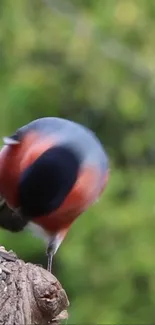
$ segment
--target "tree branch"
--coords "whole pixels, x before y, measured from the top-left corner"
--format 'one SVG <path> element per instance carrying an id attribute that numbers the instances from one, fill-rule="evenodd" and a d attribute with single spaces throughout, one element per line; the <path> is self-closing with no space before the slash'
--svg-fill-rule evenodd
<path id="1" fill-rule="evenodd" d="M 41 267 L 28 263 L 24 263 L 24 261 L 18 259 L 16 255 L 12 252 L 6 252 L 4 247 L 0 247 L 0 324 L 6 325 L 15 324 L 13 325 L 48 324 L 59 325 L 62 320 L 67 319 L 68 315 L 66 309 L 69 305 L 69 302 L 66 294 L 58 280 L 51 274 Z"/>

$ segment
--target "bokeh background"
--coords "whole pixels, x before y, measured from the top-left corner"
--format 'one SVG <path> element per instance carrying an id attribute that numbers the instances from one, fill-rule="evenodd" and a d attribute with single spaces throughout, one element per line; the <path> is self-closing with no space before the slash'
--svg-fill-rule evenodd
<path id="1" fill-rule="evenodd" d="M 66 290 L 71 304 L 69 311 L 69 324 L 153 324 L 155 319 L 155 120 L 155 0 L 69 0 L 0 0 L 0 137 L 11 134 L 15 129 L 36 118 L 47 116 L 56 116 L 68 118 L 88 126 L 96 133 L 103 143 L 110 158 L 111 174 L 108 186 L 100 201 L 91 208 L 76 221 L 56 256 L 54 262 L 54 272 Z M 42 264 L 46 267 L 45 245 L 41 240 L 34 237 L 28 231 L 15 236 L 5 231 L 0 231 L 0 244 L 13 249 L 24 260 Z"/>

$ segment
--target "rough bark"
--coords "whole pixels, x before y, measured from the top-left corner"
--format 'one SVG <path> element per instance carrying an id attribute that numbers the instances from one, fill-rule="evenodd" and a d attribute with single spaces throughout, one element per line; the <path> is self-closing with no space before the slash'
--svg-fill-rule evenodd
<path id="1" fill-rule="evenodd" d="M 58 280 L 51 274 L 41 267 L 29 263 L 25 263 L 21 260 L 19 260 L 13 252 L 6 252 L 4 248 L 0 246 L 0 324 L 7 325 L 14 324 L 12 325 L 49 324 L 53 324 L 55 325 L 60 324 L 61 320 L 69 318 L 66 310 L 69 304 L 66 294 Z"/>

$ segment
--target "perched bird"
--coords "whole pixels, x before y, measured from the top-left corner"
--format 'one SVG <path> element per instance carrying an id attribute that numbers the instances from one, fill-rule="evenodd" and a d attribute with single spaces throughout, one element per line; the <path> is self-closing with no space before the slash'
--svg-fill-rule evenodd
<path id="1" fill-rule="evenodd" d="M 77 123 L 65 119 L 48 117 L 36 120 L 20 128 L 11 137 L 3 137 L 4 145 L 0 153 L 0 194 L 5 200 L 10 208 L 15 212 L 11 217 L 0 219 L 0 226 L 8 230 L 16 232 L 22 230 L 27 224 L 32 223 L 38 226 L 47 235 L 48 241 L 47 256 L 48 254 L 48 270 L 51 271 L 52 267 L 52 259 L 58 248 L 65 237 L 71 225 L 76 218 L 98 199 L 107 184 L 109 171 L 107 156 L 100 142 L 92 131 L 85 127 Z"/>

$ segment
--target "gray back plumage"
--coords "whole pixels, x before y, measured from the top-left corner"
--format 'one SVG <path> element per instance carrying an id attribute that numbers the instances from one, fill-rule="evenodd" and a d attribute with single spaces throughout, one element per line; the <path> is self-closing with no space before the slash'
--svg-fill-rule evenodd
<path id="1" fill-rule="evenodd" d="M 24 134 L 31 130 L 35 130 L 39 132 L 40 136 L 51 136 L 51 138 L 56 137 L 58 143 L 68 146 L 74 150 L 78 155 L 81 159 L 82 166 L 95 166 L 100 169 L 104 171 L 108 170 L 108 159 L 103 147 L 98 139 L 92 131 L 85 127 L 79 124 L 69 120 L 59 118 L 51 117 L 46 118 L 42 118 L 31 122 L 28 125 L 24 126 L 18 130 L 19 133 Z"/>

